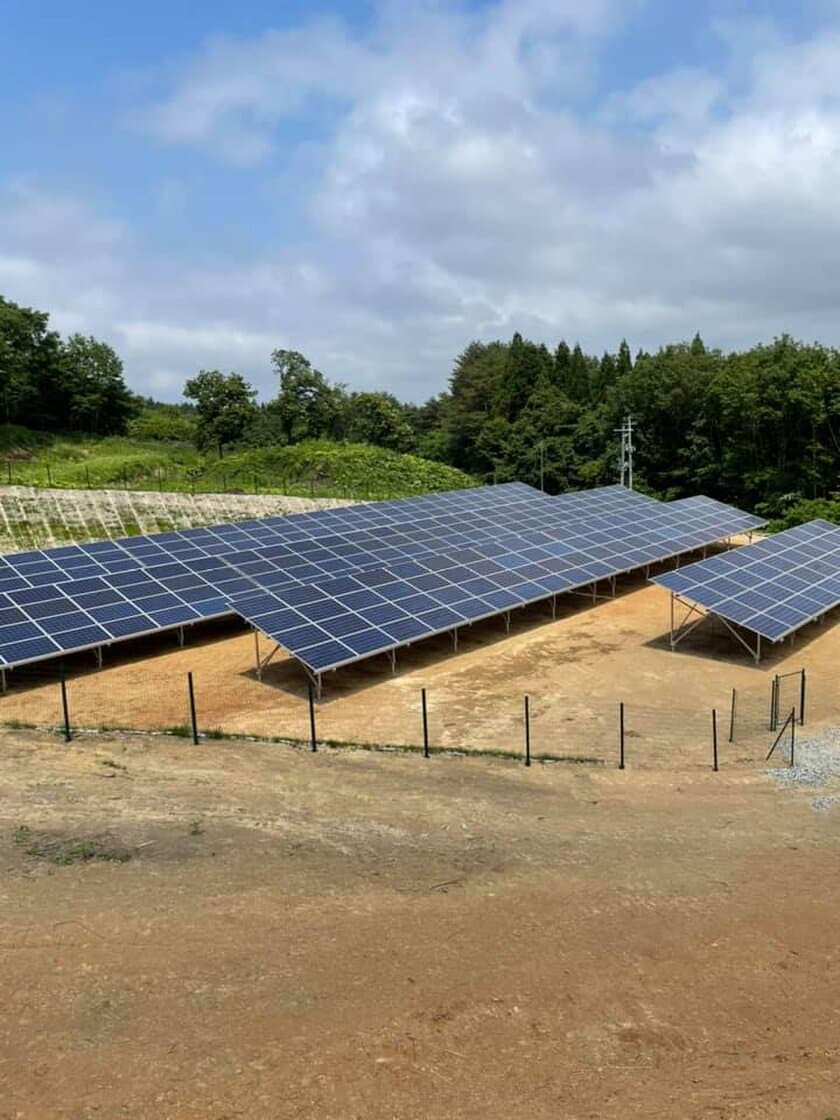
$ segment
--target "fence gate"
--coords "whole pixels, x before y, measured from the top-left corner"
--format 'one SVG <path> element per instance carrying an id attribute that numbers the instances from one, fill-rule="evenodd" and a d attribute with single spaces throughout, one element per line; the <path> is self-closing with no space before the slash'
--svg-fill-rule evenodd
<path id="1" fill-rule="evenodd" d="M 800 670 L 776 675 L 771 683 L 770 710 L 770 730 L 777 731 L 793 710 L 796 720 L 800 725 L 804 724 L 807 685 L 805 668 Z"/>

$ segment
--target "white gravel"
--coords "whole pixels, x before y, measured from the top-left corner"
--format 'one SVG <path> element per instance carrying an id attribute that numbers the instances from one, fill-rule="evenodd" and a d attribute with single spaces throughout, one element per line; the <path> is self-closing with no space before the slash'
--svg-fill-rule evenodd
<path id="1" fill-rule="evenodd" d="M 787 766 L 766 770 L 782 787 L 806 789 L 828 789 L 840 783 L 840 726 L 820 729 L 811 734 L 805 734 L 802 729 L 797 728 L 794 761 L 794 767 Z M 825 793 L 811 799 L 811 806 L 817 811 L 827 811 L 840 802 L 840 795 Z M 772 761 L 789 759 L 789 739 L 786 735 L 784 741 L 778 745 Z"/>

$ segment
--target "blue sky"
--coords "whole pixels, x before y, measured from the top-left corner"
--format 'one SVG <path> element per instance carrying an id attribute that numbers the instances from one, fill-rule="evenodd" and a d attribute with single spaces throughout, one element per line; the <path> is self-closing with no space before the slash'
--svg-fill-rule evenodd
<path id="1" fill-rule="evenodd" d="M 5 109 L 0 157 L 0 294 L 51 312 L 55 327 L 104 337 L 119 350 L 133 388 L 175 400 L 185 378 L 201 368 L 237 369 L 270 394 L 269 352 L 276 346 L 299 348 L 332 378 L 418 400 L 444 387 L 455 355 L 473 338 L 507 337 L 516 329 L 551 344 L 563 336 L 597 352 L 626 336 L 634 348 L 689 337 L 697 330 L 721 347 L 747 345 L 785 331 L 839 345 L 837 199 L 840 182 L 840 2 L 816 0 L 800 5 L 709 0 L 687 5 L 651 0 L 502 0 L 491 3 L 192 3 L 152 0 L 143 5 L 1 1 L 0 78 Z"/>

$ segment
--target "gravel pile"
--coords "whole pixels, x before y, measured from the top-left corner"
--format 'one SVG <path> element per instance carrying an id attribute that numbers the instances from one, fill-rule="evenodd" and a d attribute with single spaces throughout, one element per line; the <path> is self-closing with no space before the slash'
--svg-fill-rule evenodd
<path id="1" fill-rule="evenodd" d="M 775 769 L 768 769 L 767 773 L 781 785 L 790 788 L 824 788 L 840 782 L 840 726 L 822 729 L 809 736 L 797 735 L 795 747 L 795 766 Z M 815 810 L 826 811 L 840 801 L 840 796 L 821 795 L 810 802 Z M 788 758 L 789 739 L 778 746 L 773 760 Z"/>

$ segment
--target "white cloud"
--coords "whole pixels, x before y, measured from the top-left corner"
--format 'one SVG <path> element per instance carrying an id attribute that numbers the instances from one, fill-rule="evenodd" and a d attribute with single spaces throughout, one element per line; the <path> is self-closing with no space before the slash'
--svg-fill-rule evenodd
<path id="1" fill-rule="evenodd" d="M 741 346 L 785 330 L 839 344 L 840 258 L 840 28 L 829 25 L 810 41 L 784 42 L 772 26 L 728 24 L 720 29 L 737 53 L 721 73 L 676 66 L 616 95 L 599 71 L 599 51 L 629 5 L 549 0 L 508 0 L 477 12 L 436 4 L 385 6 L 372 30 L 355 36 L 337 20 L 322 20 L 248 40 L 214 40 L 166 77 L 167 94 L 135 118 L 166 144 L 199 147 L 219 160 L 254 166 L 247 173 L 281 198 L 294 169 L 307 178 L 293 187 L 308 198 L 308 227 L 294 248 L 277 244 L 205 265 L 145 247 L 135 232 L 97 207 L 20 183 L 0 198 L 0 291 L 55 312 L 60 328 L 92 330 L 120 348 L 134 384 L 167 393 L 202 365 L 240 370 L 269 392 L 268 355 L 276 345 L 302 349 L 327 373 L 359 387 L 382 386 L 416 399 L 442 388 L 455 354 L 473 337 L 504 337 L 517 329 L 553 344 L 562 335 L 595 350 L 627 337 L 635 348 L 703 333 L 711 343 Z M 315 150 L 298 140 L 291 146 L 281 123 L 324 111 L 332 124 Z M 161 193 L 158 209 L 190 214 L 179 178 Z"/>

